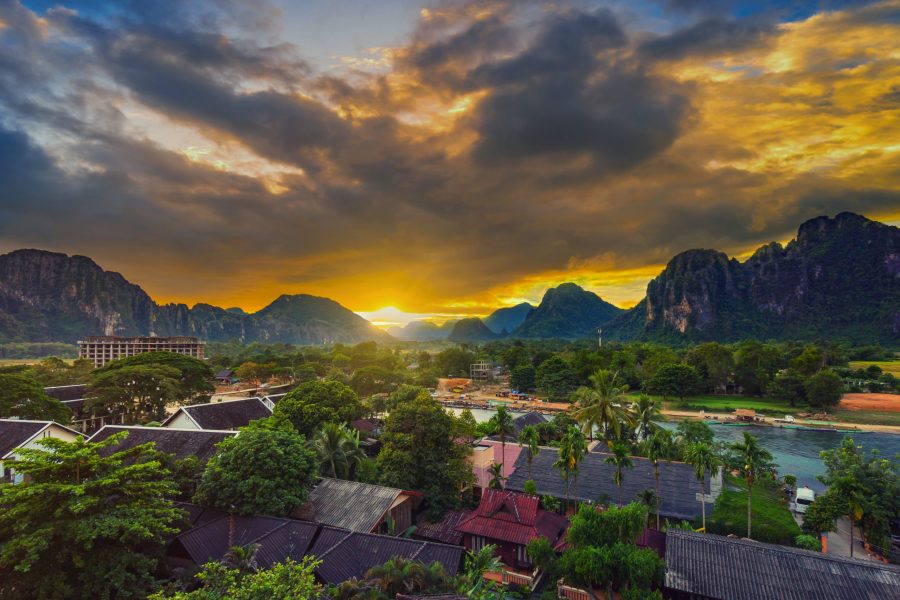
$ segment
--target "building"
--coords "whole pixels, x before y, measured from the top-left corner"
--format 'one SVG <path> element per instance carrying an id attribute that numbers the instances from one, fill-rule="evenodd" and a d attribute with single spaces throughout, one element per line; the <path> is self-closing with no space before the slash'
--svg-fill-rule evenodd
<path id="1" fill-rule="evenodd" d="M 101 367 L 110 362 L 119 359 L 147 352 L 172 352 L 203 360 L 204 356 L 204 344 L 195 337 L 127 337 L 105 336 L 92 336 L 83 341 L 78 341 L 79 349 L 79 358 L 91 360 L 96 368 Z"/>
<path id="2" fill-rule="evenodd" d="M 173 455 L 178 461 L 191 457 L 195 457 L 204 465 L 217 451 L 217 444 L 228 438 L 238 435 L 235 431 L 214 430 L 180 429 L 153 427 L 106 425 L 89 438 L 89 442 L 99 442 L 107 439 L 113 435 L 123 432 L 129 433 L 124 440 L 115 446 L 109 448 L 109 453 L 127 450 L 136 446 L 150 442 L 154 443 L 157 450 Z"/>
<path id="3" fill-rule="evenodd" d="M 11 419 L 0 419 L 0 483 L 17 483 L 21 481 L 21 475 L 16 475 L 13 469 L 3 465 L 17 458 L 17 450 L 21 448 L 42 449 L 38 442 L 49 437 L 60 439 L 67 442 L 71 442 L 81 437 L 79 433 L 67 427 L 51 421 L 42 421 Z"/>
<path id="4" fill-rule="evenodd" d="M 789 547 L 706 534 L 669 529 L 666 536 L 664 596 L 674 600 L 866 600 L 900 598 L 900 567 L 875 562 L 841 557 Z"/>
<path id="5" fill-rule="evenodd" d="M 507 440 L 505 446 L 498 441 L 485 438 L 473 444 L 473 452 L 466 458 L 472 465 L 475 478 L 475 487 L 482 489 L 488 488 L 492 476 L 490 471 L 491 465 L 503 463 L 502 473 L 504 478 L 508 478 L 515 472 L 517 461 L 522 452 L 522 448 L 515 441 Z"/>
<path id="6" fill-rule="evenodd" d="M 473 382 L 486 382 L 493 381 L 495 376 L 495 365 L 489 361 L 482 360 L 470 365 L 470 377 Z"/>
<path id="7" fill-rule="evenodd" d="M 693 468 L 685 463 L 670 461 L 660 461 L 660 516 L 678 521 L 695 519 L 701 515 L 700 497 L 701 487 Z M 605 462 L 610 453 L 592 451 L 587 453 L 578 468 L 577 482 L 571 480 L 568 489 L 568 498 L 572 501 L 591 503 L 604 502 L 616 504 L 619 497 L 619 490 L 613 479 L 615 466 Z M 520 454 L 515 465 L 515 471 L 507 481 L 506 488 L 523 492 L 525 483 L 529 478 L 534 480 L 537 493 L 542 496 L 548 495 L 564 500 L 567 496 L 566 482 L 560 470 L 552 465 L 558 458 L 558 450 L 551 447 L 542 447 L 539 454 L 533 458 L 530 477 L 525 453 Z M 625 470 L 621 495 L 622 505 L 635 501 L 643 491 L 656 489 L 653 464 L 648 460 L 640 457 L 632 457 L 633 467 Z M 706 477 L 705 490 L 706 513 L 710 514 L 722 487 L 721 471 L 715 478 Z"/>
<path id="8" fill-rule="evenodd" d="M 293 512 L 294 517 L 348 530 L 367 533 L 383 533 L 400 534 L 413 525 L 412 512 L 421 504 L 422 498 L 421 494 L 388 487 L 358 482 L 328 478 L 323 478 L 310 493 L 308 502 Z"/>
<path id="9" fill-rule="evenodd" d="M 251 421 L 268 417 L 272 415 L 272 408 L 261 398 L 256 397 L 228 401 L 182 406 L 162 423 L 162 427 L 167 428 L 180 429 L 229 430 L 235 430 L 248 425 Z"/>

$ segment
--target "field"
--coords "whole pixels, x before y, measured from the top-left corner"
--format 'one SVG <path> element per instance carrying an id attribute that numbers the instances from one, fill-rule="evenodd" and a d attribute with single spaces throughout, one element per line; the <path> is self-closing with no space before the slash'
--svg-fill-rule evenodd
<path id="1" fill-rule="evenodd" d="M 896 360 L 888 361 L 851 361 L 849 364 L 850 368 L 855 369 L 864 369 L 870 366 L 875 365 L 879 366 L 883 372 L 892 374 L 897 377 L 900 377 L 900 359 Z"/>
<path id="2" fill-rule="evenodd" d="M 900 412 L 900 395 L 896 394 L 872 393 L 850 393 L 844 395 L 840 404 L 840 408 L 853 411 L 857 410 L 868 411 Z"/>
<path id="3" fill-rule="evenodd" d="M 753 488 L 752 511 L 752 539 L 764 542 L 793 545 L 794 538 L 802 532 L 794 519 L 785 500 L 781 495 L 776 483 L 767 485 L 760 481 Z M 716 501 L 712 514 L 707 516 L 707 528 L 709 532 L 725 535 L 734 534 L 742 537 L 746 536 L 746 515 L 747 487 L 745 481 L 726 474 L 722 492 Z"/>
<path id="4" fill-rule="evenodd" d="M 8 366 L 31 365 L 40 363 L 45 358 L 18 358 L 12 359 L 0 358 L 0 367 Z M 75 359 L 69 358 L 65 358 L 64 361 L 68 364 L 72 364 Z"/>
<path id="5" fill-rule="evenodd" d="M 666 408 L 671 409 L 691 410 L 713 412 L 730 412 L 739 408 L 756 410 L 757 412 L 769 415 L 781 416 L 794 412 L 806 410 L 807 406 L 799 406 L 791 407 L 789 403 L 766 397 L 760 398 L 735 395 L 702 395 L 698 396 L 686 397 L 684 403 L 671 399 L 664 403 Z"/>

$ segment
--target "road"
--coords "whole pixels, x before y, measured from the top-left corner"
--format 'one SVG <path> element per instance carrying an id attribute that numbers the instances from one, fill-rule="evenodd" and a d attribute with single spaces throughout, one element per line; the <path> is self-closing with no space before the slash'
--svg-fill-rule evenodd
<path id="1" fill-rule="evenodd" d="M 840 518 L 837 523 L 837 531 L 828 533 L 828 544 L 827 553 L 832 555 L 850 557 L 850 522 L 845 518 Z M 858 528 L 854 528 L 854 544 L 853 557 L 858 559 L 869 560 L 873 560 L 866 552 L 864 548 L 859 544 L 860 540 Z"/>

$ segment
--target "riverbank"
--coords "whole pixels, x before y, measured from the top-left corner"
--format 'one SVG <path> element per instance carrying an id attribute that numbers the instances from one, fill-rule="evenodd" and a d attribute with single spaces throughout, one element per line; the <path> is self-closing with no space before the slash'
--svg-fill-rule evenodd
<path id="1" fill-rule="evenodd" d="M 662 415 L 675 420 L 691 419 L 702 420 L 718 420 L 722 422 L 726 422 L 734 419 L 734 413 L 697 411 L 667 408 L 662 410 Z M 894 425 L 875 424 L 846 421 L 829 421 L 827 426 L 832 426 L 837 429 L 856 429 L 863 431 L 900 434 L 900 426 Z M 778 427 L 783 424 L 775 423 L 773 417 L 759 416 L 762 422 L 755 425 Z M 805 425 L 811 427 L 822 427 L 820 422 L 811 423 L 798 418 L 795 425 Z"/>

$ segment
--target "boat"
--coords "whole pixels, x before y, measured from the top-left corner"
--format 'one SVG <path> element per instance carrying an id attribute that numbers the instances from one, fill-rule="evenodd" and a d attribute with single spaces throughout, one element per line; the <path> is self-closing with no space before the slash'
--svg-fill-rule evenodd
<path id="1" fill-rule="evenodd" d="M 750 423 L 740 422 L 724 422 L 720 424 L 724 426 L 742 427 L 746 427 L 750 425 Z"/>

